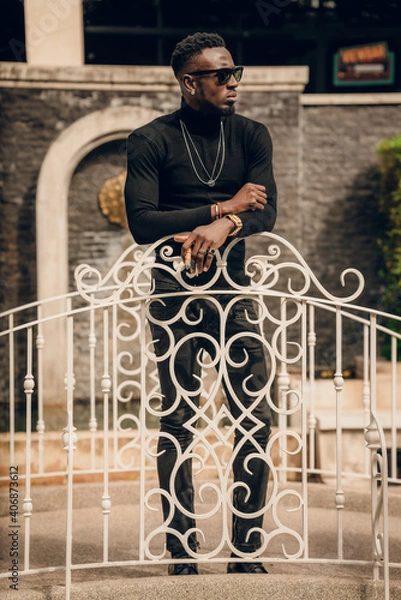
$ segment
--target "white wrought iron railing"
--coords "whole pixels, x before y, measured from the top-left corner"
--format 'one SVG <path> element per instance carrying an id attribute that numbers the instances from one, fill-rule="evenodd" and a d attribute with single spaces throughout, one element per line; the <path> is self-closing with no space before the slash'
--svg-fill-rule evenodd
<path id="1" fill-rule="evenodd" d="M 193 460 L 198 504 L 195 513 L 198 534 L 203 537 L 202 523 L 219 516 L 221 533 L 217 543 L 193 554 L 193 561 L 223 562 L 231 550 L 229 519 L 233 511 L 232 448 L 233 429 L 242 425 L 227 409 L 222 383 L 229 384 L 227 372 L 232 341 L 223 336 L 228 318 L 239 299 L 252 299 L 258 308 L 257 318 L 244 317 L 258 325 L 257 341 L 264 346 L 270 368 L 269 382 L 255 394 L 255 402 L 262 398 L 270 405 L 275 424 L 266 450 L 259 453 L 270 468 L 268 495 L 263 511 L 269 522 L 262 532 L 261 562 L 315 562 L 371 566 L 373 579 L 383 579 L 385 599 L 389 599 L 390 570 L 401 566 L 389 557 L 388 483 L 400 484 L 397 453 L 399 430 L 397 416 L 400 406 L 397 357 L 401 336 L 397 331 L 401 318 L 354 304 L 363 290 L 363 276 L 351 268 L 341 275 L 341 284 L 354 283 L 353 292 L 335 297 L 322 286 L 295 248 L 273 233 L 259 235 L 260 253 L 246 259 L 250 284 L 243 288 L 227 273 L 227 258 L 238 240 L 234 240 L 222 255 L 216 253 L 217 271 L 211 282 L 199 287 L 183 280 L 179 256 L 175 256 L 167 238 L 144 250 L 133 244 L 104 277 L 92 266 L 82 265 L 76 269 L 77 291 L 62 298 L 33 303 L 1 314 L 2 328 L 0 335 L 3 368 L 2 397 L 7 399 L 8 428 L 1 436 L 6 441 L 0 483 L 10 492 L 10 522 L 24 531 L 23 565 L 18 574 L 26 575 L 63 568 L 66 574 L 66 599 L 70 596 L 72 574 L 76 569 L 173 562 L 165 550 L 164 537 L 170 522 L 162 519 L 156 471 L 160 391 L 152 342 L 147 323 L 152 319 L 168 331 L 179 317 L 193 330 L 185 340 L 172 341 L 165 355 L 173 366 L 177 348 L 198 334 L 203 312 L 190 313 L 194 303 L 210 302 L 216 307 L 221 342 L 203 333 L 213 347 L 213 356 L 197 358 L 204 375 L 198 379 L 199 405 L 192 401 L 195 392 L 185 389 L 169 368 L 180 395 L 186 396 L 195 413 L 194 440 L 185 456 L 177 449 L 179 465 L 189 457 Z M 65 565 L 37 565 L 31 545 L 30 524 L 35 517 L 34 484 L 50 481 L 67 487 Z M 99 503 L 103 516 L 103 553 L 100 562 L 75 563 L 72 540 L 74 490 L 79 481 L 101 481 L 103 490 Z M 109 519 L 113 509 L 109 477 L 137 480 L 140 491 L 137 516 L 138 555 L 125 562 L 109 556 Z M 314 556 L 309 545 L 308 497 L 309 482 L 318 476 L 334 481 L 334 503 L 337 513 L 337 556 Z M 343 517 L 346 497 L 344 483 L 351 479 L 371 481 L 371 558 L 348 558 L 345 554 Z M 343 355 L 351 351 L 362 355 L 361 394 L 353 402 L 359 425 L 353 428 L 353 440 L 364 445 L 362 468 L 350 470 L 344 466 L 343 441 L 346 418 L 343 399 L 348 383 Z M 326 371 L 332 372 L 332 395 L 329 401 L 335 438 L 335 458 L 330 466 L 319 461 L 320 381 L 317 377 L 323 347 Z M 183 288 L 178 314 L 151 313 L 152 302 L 164 307 L 177 293 L 152 294 L 151 273 L 155 248 L 164 255 L 165 269 Z M 54 326 L 61 334 L 66 346 L 59 351 L 65 373 L 64 388 L 51 390 L 60 407 L 55 415 L 53 399 L 49 397 L 47 365 L 58 358 L 46 353 Z M 384 407 L 377 400 L 377 353 L 383 339 L 390 340 L 389 394 Z M 230 284 L 224 307 L 215 300 L 223 291 L 215 285 L 219 277 Z M 65 456 L 55 465 L 54 436 L 62 440 Z M 291 522 L 285 523 L 280 509 L 290 504 Z M 23 488 L 22 515 L 13 509 Z M 56 302 L 60 309 L 51 315 L 45 307 Z M 168 499 L 172 510 L 178 501 L 173 490 Z M 161 517 L 155 527 L 154 511 Z M 332 344 L 332 359 L 325 351 Z M 207 511 L 201 510 L 207 496 Z"/>

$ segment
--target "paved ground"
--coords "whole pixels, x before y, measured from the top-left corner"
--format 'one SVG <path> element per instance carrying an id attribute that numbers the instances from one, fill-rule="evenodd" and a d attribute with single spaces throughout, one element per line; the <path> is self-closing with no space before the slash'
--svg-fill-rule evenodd
<path id="1" fill-rule="evenodd" d="M 221 562 L 205 561 L 199 564 L 200 575 L 196 577 L 167 577 L 167 565 L 161 561 L 143 566 L 136 563 L 138 548 L 135 535 L 131 535 L 130 524 L 137 522 L 138 502 L 138 484 L 134 482 L 116 482 L 110 484 L 112 507 L 110 518 L 110 542 L 109 559 L 115 561 L 133 561 L 130 565 L 72 571 L 71 599 L 167 600 L 181 598 L 188 600 L 249 600 L 270 599 L 378 600 L 384 598 L 382 582 L 372 582 L 372 569 L 368 567 L 283 561 L 281 546 L 283 539 L 274 540 L 264 558 L 269 575 L 226 575 L 227 552 L 221 551 Z M 62 485 L 32 488 L 34 507 L 31 528 L 31 566 L 64 565 L 65 549 L 65 489 Z M 99 507 L 102 492 L 100 484 L 76 484 L 74 496 L 73 560 L 75 564 L 102 561 L 102 515 Z M 331 484 L 310 484 L 309 501 L 309 521 L 310 556 L 333 558 L 337 554 L 336 512 L 333 506 L 334 489 Z M 370 502 L 367 487 L 349 488 L 344 487 L 346 494 L 346 507 L 343 512 L 344 529 L 344 557 L 350 560 L 363 557 L 370 560 Z M 18 593 L 9 588 L 10 582 L 7 578 L 0 579 L 0 597 L 4 600 L 65 600 L 65 574 L 62 569 L 51 572 L 19 577 Z M 390 487 L 390 561 L 401 564 L 401 487 Z M 11 566 L 9 529 L 8 496 L 0 493 L 0 572 L 5 573 Z M 200 553 L 216 547 L 220 533 L 219 516 L 202 523 L 207 536 Z M 401 600 L 401 569 L 391 569 L 391 600 Z M 289 544 L 286 549 L 291 553 L 297 549 Z M 286 513 L 286 518 L 297 518 L 296 514 Z M 269 518 L 265 528 L 269 532 Z"/>

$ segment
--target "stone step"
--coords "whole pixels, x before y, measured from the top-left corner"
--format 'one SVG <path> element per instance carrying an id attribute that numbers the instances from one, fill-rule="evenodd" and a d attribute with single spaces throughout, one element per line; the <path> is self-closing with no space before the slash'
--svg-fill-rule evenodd
<path id="1" fill-rule="evenodd" d="M 187 600 L 295 600 L 369 600 L 384 600 L 383 582 L 363 581 L 356 577 L 339 577 L 334 574 L 328 577 L 299 572 L 291 575 L 283 574 L 277 575 L 211 574 L 183 577 L 154 577 L 113 579 L 103 579 L 75 584 L 71 588 L 70 600 Z M 3 592 L 1 600 L 15 600 L 17 594 L 19 600 L 65 600 L 65 589 L 59 585 L 45 590 L 24 590 Z M 390 600 L 401 600 L 401 582 L 395 582 L 390 585 Z"/>
<path id="2" fill-rule="evenodd" d="M 112 499 L 113 531 L 116 535 L 110 551 L 110 560 L 118 560 L 119 545 L 128 547 L 128 554 L 121 559 L 125 562 L 113 566 L 73 570 L 70 600 L 154 600 L 175 600 L 180 597 L 189 600 L 318 600 L 384 600 L 383 581 L 373 582 L 372 565 L 343 564 L 329 559 L 318 562 L 314 557 L 335 556 L 336 543 L 335 532 L 336 511 L 334 506 L 335 486 L 330 482 L 308 484 L 309 522 L 312 558 L 308 560 L 287 561 L 266 552 L 263 560 L 269 575 L 226 574 L 227 552 L 217 560 L 202 559 L 199 563 L 199 575 L 190 577 L 167 577 L 167 559 L 153 563 L 139 564 L 137 542 L 129 540 L 130 521 L 137 512 L 140 499 L 138 482 L 110 482 L 109 489 Z M 49 565 L 63 565 L 65 548 L 65 486 L 38 486 L 32 489 L 34 500 L 31 553 L 33 562 L 40 559 Z M 101 506 L 102 486 L 98 483 L 74 485 L 73 536 L 73 563 L 102 561 L 102 523 Z M 344 525 L 348 524 L 345 554 L 348 561 L 359 558 L 361 546 L 369 557 L 370 497 L 368 482 L 349 485 L 344 481 L 345 504 Z M 9 589 L 8 579 L 0 579 L 0 598 L 6 600 L 52 600 L 65 600 L 65 572 L 61 569 L 50 572 L 20 576 L 18 593 Z M 395 486 L 389 489 L 390 525 L 390 561 L 401 563 L 401 487 Z M 401 600 L 401 569 L 391 568 L 391 600 Z M 8 521 L 7 508 L 7 495 L 4 491 L 0 493 L 0 525 L 3 534 Z M 0 572 L 5 573 L 9 565 L 5 553 L 0 559 Z M 299 482 L 289 482 L 283 487 L 299 490 Z M 212 528 L 205 524 L 204 528 L 207 534 L 213 536 Z"/>

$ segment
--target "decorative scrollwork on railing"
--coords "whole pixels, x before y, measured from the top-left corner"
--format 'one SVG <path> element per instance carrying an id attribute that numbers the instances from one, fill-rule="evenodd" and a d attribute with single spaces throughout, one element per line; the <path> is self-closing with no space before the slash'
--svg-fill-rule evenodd
<path id="1" fill-rule="evenodd" d="M 164 542 L 181 545 L 188 556 L 214 557 L 225 549 L 241 558 L 256 556 L 269 548 L 289 559 L 300 558 L 305 551 L 303 524 L 306 500 L 299 491 L 282 489 L 273 458 L 274 453 L 299 458 L 306 453 L 304 435 L 286 430 L 269 436 L 272 412 L 282 418 L 302 415 L 301 422 L 305 422 L 303 396 L 295 390 L 282 389 L 278 398 L 274 386 L 278 364 L 296 364 L 306 360 L 304 338 L 301 334 L 305 318 L 305 302 L 316 295 L 324 303 L 347 304 L 359 296 L 363 288 L 363 275 L 352 269 L 346 270 L 339 280 L 344 288 L 351 274 L 357 279 L 354 291 L 339 299 L 322 286 L 305 261 L 293 246 L 275 234 L 267 233 L 258 236 L 265 251 L 246 259 L 245 271 L 250 279 L 245 286 L 237 281 L 228 266 L 230 254 L 241 240 L 234 239 L 221 251 L 216 252 L 215 267 L 208 280 L 192 277 L 185 270 L 176 245 L 166 237 L 144 250 L 132 245 L 104 277 L 89 265 L 80 265 L 75 274 L 79 293 L 92 307 L 113 306 L 115 345 L 113 360 L 114 372 L 118 380 L 114 382 L 114 399 L 124 411 L 115 424 L 117 432 L 123 434 L 125 442 L 118 449 L 117 464 L 124 469 L 135 468 L 135 460 L 158 469 L 159 483 L 150 488 L 142 499 L 146 511 L 158 511 L 158 526 L 149 528 L 144 524 L 143 548 L 147 559 L 158 560 L 165 556 Z M 159 256 L 157 272 L 169 282 L 166 286 L 153 284 L 154 252 Z M 203 520 L 219 518 L 219 524 L 210 540 L 210 530 L 202 527 Z M 137 398 L 140 403 L 138 414 L 129 414 L 127 406 Z M 263 518 L 269 516 L 269 529 L 263 527 Z"/>
<path id="2" fill-rule="evenodd" d="M 212 289 L 221 276 L 235 290 L 243 290 L 243 286 L 231 278 L 227 270 L 227 262 L 231 251 L 240 240 L 234 238 L 221 253 L 216 251 L 216 271 L 209 281 L 199 286 L 195 277 L 192 282 L 182 276 L 184 266 L 180 256 L 174 253 L 174 247 L 170 237 L 165 237 L 144 250 L 135 244 L 126 249 L 120 258 L 104 277 L 98 270 L 86 264 L 79 265 L 74 273 L 78 291 L 88 302 L 101 303 L 114 303 L 124 298 L 128 301 L 133 298 L 147 296 L 151 290 L 151 270 L 154 265 L 154 251 L 158 252 L 164 263 L 157 267 L 173 276 L 184 289 L 191 291 L 195 288 L 204 291 Z M 249 257 L 246 261 L 245 270 L 251 281 L 247 290 L 264 294 L 279 292 L 298 298 L 311 294 L 312 284 L 323 298 L 333 302 L 350 303 L 359 297 L 364 287 L 364 279 L 360 272 L 352 268 L 347 269 L 340 275 L 340 283 L 344 288 L 350 275 L 356 279 L 356 287 L 353 292 L 343 297 L 334 296 L 324 288 L 301 255 L 288 241 L 273 233 L 263 233 L 258 235 L 261 246 L 266 244 L 264 253 Z M 292 260 L 281 260 L 284 249 L 293 256 Z M 298 275 L 299 282 L 296 290 L 294 286 L 294 274 Z"/>
<path id="3" fill-rule="evenodd" d="M 371 412 L 371 420 L 365 431 L 365 436 L 366 444 L 371 453 L 371 467 L 372 481 L 376 482 L 374 493 L 376 494 L 372 504 L 374 511 L 372 515 L 372 526 L 373 554 L 372 558 L 377 568 L 382 568 L 384 572 L 384 579 L 388 587 L 389 557 L 388 518 L 388 469 L 387 450 L 384 432 L 375 414 Z"/>
<path id="4" fill-rule="evenodd" d="M 266 449 L 266 408 L 277 411 L 271 392 L 276 371 L 277 350 L 268 341 L 263 331 L 264 322 L 272 315 L 258 297 L 251 299 L 246 295 L 240 294 L 220 300 L 211 294 L 195 294 L 168 301 L 168 297 L 156 295 L 147 300 L 145 315 L 153 329 L 153 345 L 147 345 L 145 349 L 148 365 L 163 365 L 167 385 L 162 386 L 161 406 L 156 409 L 150 405 L 155 396 L 153 388 L 143 399 L 148 411 L 167 422 L 181 411 L 187 411 L 179 443 L 168 428 L 152 434 L 147 453 L 161 462 L 160 470 L 164 472 L 170 468 L 167 485 L 152 489 L 147 495 L 146 504 L 151 511 L 158 510 L 153 501 L 155 496 L 163 496 L 164 511 L 162 524 L 147 535 L 145 542 L 146 554 L 151 560 L 164 555 L 153 546 L 163 533 L 175 537 L 191 557 L 201 552 L 203 558 L 215 556 L 225 547 L 241 557 L 256 555 L 265 549 L 277 536 L 289 536 L 292 540 L 290 549 L 283 543 L 282 551 L 286 557 L 299 557 L 304 549 L 302 535 L 290 526 L 282 524 L 282 515 L 272 513 L 272 498 L 282 507 L 291 495 L 279 493 L 275 476 L 268 500 L 262 500 L 251 511 L 247 500 L 254 494 L 252 480 L 266 470 L 274 470 L 270 452 L 271 444 L 277 441 L 277 434 Z M 246 539 L 256 535 L 260 538 L 258 550 L 243 552 L 231 539 L 231 520 L 235 523 L 242 521 L 248 529 Z M 195 478 L 200 480 L 193 503 L 188 505 L 180 492 L 180 473 L 190 463 Z M 221 515 L 221 527 L 213 540 L 207 539 L 202 521 Z M 191 378 L 183 379 L 182 371 L 190 350 L 194 355 Z M 275 525 L 268 534 L 262 525 L 263 516 L 269 512 L 274 514 Z M 177 530 L 176 518 L 178 512 L 191 523 L 184 531 Z M 204 371 L 214 371 L 212 382 L 206 387 L 204 381 Z M 195 553 L 191 540 L 195 534 L 202 548 Z M 174 454 L 173 466 L 162 458 L 167 451 Z M 302 510 L 303 499 L 297 495 L 298 504 L 292 511 Z M 258 362 L 263 354 L 268 368 L 266 372 Z M 288 454 L 300 452 L 301 443 L 298 437 L 299 448 L 290 450 Z M 300 401 L 292 409 L 292 413 L 300 408 Z M 218 398 L 222 387 L 226 396 Z M 213 481 L 207 474 L 212 470 Z"/>
<path id="5" fill-rule="evenodd" d="M 135 458 L 138 454 L 140 447 L 141 424 L 139 418 L 132 414 L 127 413 L 121 415 L 118 419 L 115 427 L 117 432 L 126 434 L 128 433 L 132 433 L 132 438 L 129 442 L 124 444 L 118 449 L 117 458 L 117 463 L 120 468 L 125 470 L 132 469 L 136 466 Z"/>
<path id="6" fill-rule="evenodd" d="M 280 280 L 285 279 L 285 272 L 289 273 L 281 289 L 298 298 L 306 295 L 310 292 L 312 283 L 321 294 L 323 298 L 336 302 L 350 303 L 359 297 L 364 287 L 364 278 L 358 270 L 351 268 L 345 270 L 340 277 L 341 286 L 346 287 L 346 280 L 349 275 L 353 275 L 358 285 L 353 293 L 344 297 L 337 297 L 331 294 L 324 288 L 297 249 L 287 241 L 273 233 L 266 233 L 261 235 L 266 238 L 267 242 L 272 241 L 272 243 L 267 245 L 266 252 L 262 255 L 254 255 L 247 260 L 246 267 L 247 274 L 251 277 L 252 283 L 251 288 L 274 291 L 278 289 Z M 282 254 L 282 247 L 294 255 L 295 260 L 280 261 Z M 290 274 L 291 271 L 299 275 L 301 282 L 296 290 L 293 286 L 293 278 Z"/>

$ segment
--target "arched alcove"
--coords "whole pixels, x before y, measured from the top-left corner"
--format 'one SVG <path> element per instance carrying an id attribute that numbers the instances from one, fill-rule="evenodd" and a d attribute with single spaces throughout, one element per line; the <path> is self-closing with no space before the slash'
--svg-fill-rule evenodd
<path id="1" fill-rule="evenodd" d="M 160 115 L 157 111 L 147 108 L 126 106 L 115 108 L 108 108 L 88 114 L 69 126 L 51 145 L 43 162 L 38 180 L 36 202 L 37 262 L 37 276 L 38 298 L 42 299 L 62 295 L 68 292 L 68 191 L 73 173 L 80 161 L 95 148 L 110 141 L 126 138 L 132 130 L 146 123 Z"/>
<path id="2" fill-rule="evenodd" d="M 160 113 L 149 108 L 124 106 L 107 108 L 89 114 L 75 122 L 61 133 L 49 148 L 42 165 L 38 179 L 36 201 L 37 295 L 40 300 L 63 296 L 68 292 L 68 194 L 72 176 L 80 161 L 94 149 L 110 141 L 125 139 L 131 131 L 157 117 Z M 65 325 L 59 319 L 47 323 L 43 331 L 45 343 L 43 358 L 44 381 L 43 400 L 46 405 L 62 405 L 65 399 L 64 384 L 67 357 Z M 56 301 L 46 305 L 44 316 L 50 316 L 64 311 L 66 306 Z"/>

